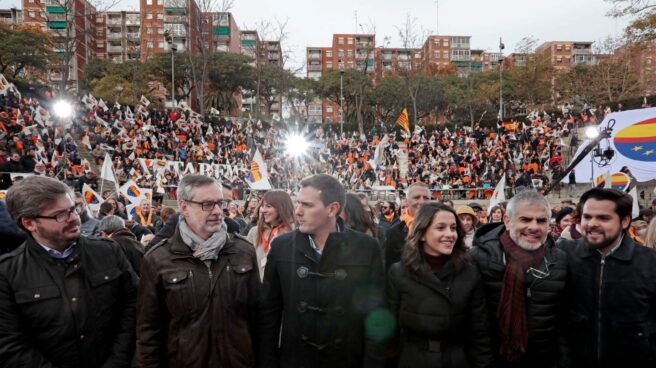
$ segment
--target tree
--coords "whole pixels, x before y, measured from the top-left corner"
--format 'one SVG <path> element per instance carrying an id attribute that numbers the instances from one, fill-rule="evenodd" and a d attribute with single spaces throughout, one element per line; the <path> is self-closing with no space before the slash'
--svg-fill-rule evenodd
<path id="1" fill-rule="evenodd" d="M 613 9 L 607 14 L 613 17 L 632 17 L 633 19 L 625 29 L 626 35 L 633 41 L 651 41 L 656 40 L 656 1 L 652 0 L 604 0 L 614 5 Z"/>
<path id="2" fill-rule="evenodd" d="M 253 67 L 249 64 L 250 58 L 246 55 L 218 52 L 211 54 L 208 64 L 208 86 L 213 92 L 208 100 L 211 106 L 223 111 L 230 111 L 235 109 L 236 105 L 236 97 L 242 90 L 247 89 L 251 90 L 255 88 L 254 74 Z"/>
<path id="3" fill-rule="evenodd" d="M 559 74 L 555 81 L 555 90 L 562 98 L 574 100 L 575 103 L 581 105 L 594 105 L 599 102 L 599 91 L 592 81 L 594 80 L 594 71 L 592 66 L 580 64 L 565 73 Z"/>
<path id="4" fill-rule="evenodd" d="M 192 65 L 195 60 L 195 55 L 191 55 L 187 52 L 174 53 L 174 54 L 176 90 L 176 95 L 181 99 L 185 99 L 189 97 L 194 85 L 192 70 Z M 144 68 L 145 72 L 153 78 L 166 86 L 169 91 L 171 90 L 172 69 L 170 52 L 155 55 L 146 61 Z M 183 93 L 178 94 L 179 90 Z"/>
<path id="5" fill-rule="evenodd" d="M 13 28 L 7 25 L 0 24 L 0 53 L 0 73 L 5 74 L 13 79 L 17 78 L 20 74 L 27 70 L 39 72 L 45 72 L 52 56 L 52 45 L 50 36 L 37 27 L 29 25 L 21 25 Z"/>
<path id="6" fill-rule="evenodd" d="M 526 37 L 519 41 L 515 51 L 520 54 L 526 55 L 526 61 L 525 65 L 514 65 L 505 71 L 505 77 L 504 90 L 508 95 L 508 99 L 517 105 L 521 105 L 527 110 L 532 110 L 538 105 L 549 101 L 552 89 L 552 78 L 554 74 L 554 70 L 548 56 L 542 53 L 534 53 L 538 40 L 531 37 Z"/>
<path id="7" fill-rule="evenodd" d="M 93 94 L 97 97 L 101 98 L 107 101 L 117 102 L 122 105 L 133 105 L 134 87 L 140 88 L 134 85 L 130 80 L 117 75 L 110 75 L 102 78 L 94 83 Z M 146 92 L 142 89 L 138 89 L 137 92 L 140 95 Z"/>
<path id="8" fill-rule="evenodd" d="M 411 101 L 413 117 L 412 122 L 416 123 L 418 118 L 417 107 L 417 99 L 422 80 L 421 76 L 424 72 L 425 65 L 417 64 L 413 64 L 412 59 L 414 50 L 418 50 L 421 46 L 421 41 L 428 38 L 428 32 L 417 29 L 417 18 L 412 17 L 408 12 L 405 23 L 400 27 L 396 27 L 402 44 L 402 48 L 411 51 L 411 58 L 406 66 L 397 66 L 397 72 L 403 78 L 405 88 Z"/>
<path id="9" fill-rule="evenodd" d="M 294 76 L 291 72 L 287 79 L 286 94 L 286 98 L 291 107 L 292 115 L 303 117 L 303 121 L 305 121 L 309 118 L 308 109 L 309 104 L 317 98 L 319 98 L 318 89 L 319 91 L 319 82 L 311 78 L 301 78 Z M 300 113 L 304 110 L 304 114 Z"/>
<path id="10" fill-rule="evenodd" d="M 616 101 L 637 95 L 640 91 L 640 86 L 638 82 L 638 71 L 633 68 L 632 61 L 633 55 L 642 51 L 643 44 L 634 44 L 629 41 L 618 38 L 609 37 L 604 40 L 596 44 L 596 48 L 595 53 L 603 56 L 599 62 L 594 68 L 596 80 L 594 84 L 599 88 L 600 92 L 604 93 L 607 101 Z"/>

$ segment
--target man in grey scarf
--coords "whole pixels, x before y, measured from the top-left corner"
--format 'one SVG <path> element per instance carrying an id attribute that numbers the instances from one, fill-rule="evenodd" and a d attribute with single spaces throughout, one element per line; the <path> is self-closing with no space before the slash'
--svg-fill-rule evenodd
<path id="1" fill-rule="evenodd" d="M 245 238 L 228 233 L 223 212 L 230 200 L 223 197 L 220 183 L 212 178 L 198 175 L 189 175 L 182 179 L 178 187 L 178 203 L 182 216 L 172 237 L 156 245 L 146 253 L 142 262 L 137 313 L 137 366 L 144 367 L 168 366 L 205 367 L 223 366 L 240 367 L 251 367 L 255 365 L 254 346 L 257 328 L 257 307 L 260 282 L 254 248 Z"/>

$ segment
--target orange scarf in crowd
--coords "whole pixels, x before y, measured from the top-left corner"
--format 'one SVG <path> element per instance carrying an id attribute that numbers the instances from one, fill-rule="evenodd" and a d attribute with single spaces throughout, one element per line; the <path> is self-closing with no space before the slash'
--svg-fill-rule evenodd
<path id="1" fill-rule="evenodd" d="M 262 233 L 261 237 L 261 241 L 263 245 L 263 249 L 265 254 L 268 254 L 269 246 L 271 241 L 283 226 L 285 224 L 283 223 L 282 223 L 270 230 L 268 237 L 265 237 L 264 233 Z"/>
<path id="2" fill-rule="evenodd" d="M 388 216 L 389 215 L 384 215 L 385 219 L 389 222 L 391 223 L 393 221 L 395 214 L 393 213 Z"/>
<path id="3" fill-rule="evenodd" d="M 409 230 L 411 230 L 413 225 L 414 217 L 412 216 L 407 212 L 400 216 L 400 219 L 405 222 Z"/>
<path id="4" fill-rule="evenodd" d="M 153 211 L 152 210 L 149 212 L 147 220 L 144 218 L 140 210 L 139 209 L 138 214 L 140 221 L 139 221 L 142 226 L 151 226 L 152 224 L 152 215 Z"/>

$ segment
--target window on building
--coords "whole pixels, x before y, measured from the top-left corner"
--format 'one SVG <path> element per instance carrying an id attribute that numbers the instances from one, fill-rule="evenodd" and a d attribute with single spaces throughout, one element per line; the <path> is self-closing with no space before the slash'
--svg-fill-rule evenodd
<path id="1" fill-rule="evenodd" d="M 344 56 L 344 51 L 343 49 L 339 49 L 338 52 L 338 56 L 339 58 L 343 58 Z"/>
<path id="2" fill-rule="evenodd" d="M 344 37 L 338 37 L 338 43 L 339 45 L 343 45 L 344 43 Z"/>
<path id="3" fill-rule="evenodd" d="M 164 14 L 162 13 L 158 13 L 157 15 L 157 19 L 162 20 L 164 19 Z"/>
<path id="4" fill-rule="evenodd" d="M 434 58 L 439 59 L 440 59 L 441 53 L 440 51 L 435 51 L 434 54 Z"/>
<path id="5" fill-rule="evenodd" d="M 647 64 L 651 64 L 652 63 L 652 59 L 651 58 L 647 58 L 646 61 Z"/>
<path id="6" fill-rule="evenodd" d="M 146 5 L 152 5 L 152 0 L 146 0 Z"/>
<path id="7" fill-rule="evenodd" d="M 329 105 L 326 108 L 326 112 L 328 113 L 332 113 L 333 111 L 333 107 Z"/>
<path id="8" fill-rule="evenodd" d="M 97 44 L 97 48 L 103 48 L 104 46 L 104 44 L 99 42 Z"/>
<path id="9" fill-rule="evenodd" d="M 103 23 L 103 17 L 101 16 L 97 16 L 96 19 L 96 23 Z"/>
<path id="10" fill-rule="evenodd" d="M 97 32 L 96 30 L 96 36 L 101 37 L 103 36 L 103 32 L 102 30 L 98 30 Z"/>
<path id="11" fill-rule="evenodd" d="M 557 57 L 556 62 L 558 63 L 562 63 L 562 57 L 558 56 L 560 57 Z"/>
<path id="12" fill-rule="evenodd" d="M 151 13 L 146 13 L 146 19 L 153 19 L 153 14 Z"/>
<path id="13" fill-rule="evenodd" d="M 35 18 L 35 12 L 33 11 L 29 11 L 28 14 L 30 18 Z"/>
<path id="14" fill-rule="evenodd" d="M 163 49 L 165 48 L 165 43 L 163 42 L 158 42 L 158 48 Z"/>
<path id="15" fill-rule="evenodd" d="M 445 47 L 449 47 L 449 41 L 445 39 L 444 41 L 443 39 L 443 46 Z"/>
<path id="16" fill-rule="evenodd" d="M 347 52 L 347 57 L 353 57 L 353 51 L 352 49 L 348 49 Z"/>
<path id="17" fill-rule="evenodd" d="M 147 27 L 146 32 L 148 34 L 152 34 L 152 29 L 151 27 Z"/>
<path id="18" fill-rule="evenodd" d="M 348 37 L 347 39 L 347 43 L 350 45 L 354 44 L 353 43 L 353 39 L 352 37 Z"/>
<path id="19" fill-rule="evenodd" d="M 326 66 L 328 70 L 332 70 L 333 68 L 333 63 L 331 62 L 327 62 Z"/>
<path id="20" fill-rule="evenodd" d="M 558 51 L 562 51 L 562 45 L 558 44 L 556 47 L 557 52 Z"/>
<path id="21" fill-rule="evenodd" d="M 448 60 L 449 58 L 449 52 L 447 51 L 443 51 L 443 58 Z"/>
<path id="22" fill-rule="evenodd" d="M 326 57 L 331 58 L 332 58 L 333 55 L 332 50 L 327 50 L 326 53 Z"/>
<path id="23" fill-rule="evenodd" d="M 153 48 L 153 41 L 147 41 L 147 48 Z"/>
<path id="24" fill-rule="evenodd" d="M 354 68 L 354 63 L 353 61 L 349 61 L 348 63 L 347 61 L 347 68 L 351 69 Z"/>
<path id="25" fill-rule="evenodd" d="M 164 34 L 164 29 L 163 27 L 159 27 L 157 31 L 158 34 Z"/>

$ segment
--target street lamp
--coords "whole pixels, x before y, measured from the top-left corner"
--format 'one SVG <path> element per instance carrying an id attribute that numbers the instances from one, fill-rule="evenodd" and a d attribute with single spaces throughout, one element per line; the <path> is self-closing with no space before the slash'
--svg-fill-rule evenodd
<path id="1" fill-rule="evenodd" d="M 499 51 L 499 75 L 500 81 L 499 108 L 499 112 L 498 117 L 499 121 L 503 121 L 503 98 L 502 94 L 503 88 L 503 51 L 505 47 L 505 46 L 502 41 L 502 39 L 500 36 Z"/>
<path id="2" fill-rule="evenodd" d="M 586 129 L 585 134 L 587 138 L 591 140 L 595 140 L 599 135 L 599 130 L 595 127 L 591 126 Z M 594 176 L 594 152 L 590 152 L 591 168 L 591 184 L 593 188 L 597 185 L 595 185 Z"/>
<path id="3" fill-rule="evenodd" d="M 171 91 L 172 99 L 171 104 L 172 102 L 172 107 L 175 107 L 175 86 L 174 69 L 175 65 L 174 60 L 174 54 L 177 50 L 177 48 L 173 42 L 173 35 L 168 31 L 170 30 L 165 30 L 164 35 L 167 42 L 171 51 L 171 58 L 172 78 L 172 82 Z"/>
<path id="4" fill-rule="evenodd" d="M 343 110 L 344 97 L 343 96 L 343 77 L 345 72 L 344 67 L 344 65 L 342 60 L 340 57 L 339 62 L 340 84 L 340 134 L 343 134 L 343 125 L 344 121 Z"/>

